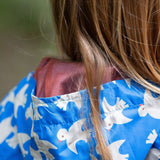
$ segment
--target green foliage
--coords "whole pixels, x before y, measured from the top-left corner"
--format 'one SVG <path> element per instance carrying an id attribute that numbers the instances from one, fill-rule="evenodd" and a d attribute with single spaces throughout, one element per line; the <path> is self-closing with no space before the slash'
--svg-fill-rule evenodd
<path id="1" fill-rule="evenodd" d="M 40 33 L 40 28 L 43 24 L 44 31 L 45 30 L 51 29 L 52 25 L 52 23 L 50 11 L 49 1 L 45 0 L 1 0 L 0 3 L 0 27 L 1 31 L 6 30 L 17 32 L 29 34 L 33 34 L 32 33 L 36 34 Z"/>

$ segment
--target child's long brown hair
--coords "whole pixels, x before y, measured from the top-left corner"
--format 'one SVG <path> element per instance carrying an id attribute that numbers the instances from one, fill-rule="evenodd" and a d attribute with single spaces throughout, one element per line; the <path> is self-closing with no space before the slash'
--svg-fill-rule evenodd
<path id="1" fill-rule="evenodd" d="M 84 64 L 86 72 L 87 86 L 90 98 L 92 111 L 92 116 L 98 142 L 102 157 L 105 160 L 112 159 L 106 146 L 105 140 L 102 135 L 101 126 L 101 118 L 99 115 L 99 99 L 98 101 L 100 86 L 103 79 L 105 64 L 111 64 L 113 65 L 124 73 L 129 77 L 133 79 L 147 88 L 157 93 L 160 93 L 160 89 L 145 80 L 147 79 L 160 85 L 160 0 L 51 0 L 51 4 L 53 11 L 54 20 L 57 32 L 63 51 L 74 61 L 82 61 Z M 93 86 L 96 85 L 96 94 L 93 93 Z"/>

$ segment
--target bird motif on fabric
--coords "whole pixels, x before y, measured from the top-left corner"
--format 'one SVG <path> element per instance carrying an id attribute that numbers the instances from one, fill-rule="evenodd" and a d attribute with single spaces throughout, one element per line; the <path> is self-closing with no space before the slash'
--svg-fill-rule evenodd
<path id="1" fill-rule="evenodd" d="M 26 109 L 25 116 L 27 121 L 29 119 L 30 117 L 32 121 L 33 119 L 33 114 L 32 103 L 31 101 L 30 106 Z"/>
<path id="2" fill-rule="evenodd" d="M 125 141 L 126 140 L 120 140 L 116 141 L 112 143 L 108 146 L 108 148 L 110 151 L 112 155 L 113 160 L 128 160 L 129 156 L 129 154 L 125 154 L 125 155 L 119 153 L 119 149 L 121 146 Z M 99 155 L 100 154 L 100 150 L 99 145 L 98 143 L 96 146 L 96 151 Z"/>
<path id="3" fill-rule="evenodd" d="M 24 149 L 23 145 L 28 141 L 30 140 L 30 136 L 28 134 L 24 133 L 18 133 L 17 135 L 19 144 L 20 146 L 21 151 L 22 151 L 23 156 L 24 158 L 26 154 L 27 156 L 28 152 L 28 151 Z"/>
<path id="4" fill-rule="evenodd" d="M 119 140 L 117 141 L 116 141 L 112 143 L 108 146 L 108 148 L 110 151 L 112 155 L 113 160 L 128 160 L 129 156 L 129 154 L 121 154 L 120 155 L 119 150 L 121 146 L 125 141 L 126 140 Z"/>
<path id="5" fill-rule="evenodd" d="M 54 103 L 55 105 L 61 109 L 63 109 L 65 112 L 67 109 L 67 104 L 70 102 L 74 102 L 79 110 L 81 107 L 81 103 L 82 101 L 81 96 L 79 92 L 77 92 L 76 95 L 77 95 L 76 98 L 73 99 L 71 98 L 70 97 L 71 94 L 67 95 L 69 94 L 63 95 L 59 98 L 61 99 L 59 99 L 55 102 Z"/>
<path id="6" fill-rule="evenodd" d="M 34 159 L 35 160 L 42 160 L 42 158 L 39 150 L 35 150 L 31 147 L 30 146 L 30 151 L 31 155 Z M 46 159 L 49 160 L 51 159 Z"/>
<path id="7" fill-rule="evenodd" d="M 18 140 L 16 132 L 17 128 L 15 126 L 13 132 L 14 134 L 11 138 L 6 140 L 6 142 L 8 145 L 9 146 L 14 149 L 16 148 L 18 144 Z"/>
<path id="8" fill-rule="evenodd" d="M 14 113 L 14 117 L 17 118 L 17 114 L 19 106 L 22 106 L 24 109 L 27 99 L 27 94 L 25 94 L 26 91 L 29 85 L 30 84 L 25 84 L 15 97 L 14 106 L 14 110 L 15 108 Z"/>
<path id="9" fill-rule="evenodd" d="M 9 118 L 5 118 L 0 124 L 0 144 L 4 142 L 8 136 L 12 133 L 15 133 L 16 128 L 17 129 L 15 125 L 14 128 L 11 124 L 12 117 L 7 117 Z"/>
<path id="10" fill-rule="evenodd" d="M 131 119 L 126 117 L 122 114 L 123 110 L 124 109 L 128 107 L 129 107 L 123 100 L 119 100 L 119 98 L 118 96 L 116 104 L 113 106 L 109 105 L 104 97 L 103 100 L 102 105 L 104 113 L 106 116 L 106 117 L 103 121 L 103 126 L 108 130 L 110 130 L 113 126 L 114 122 L 116 124 L 122 124 L 127 123 L 133 120 Z"/>
<path id="11" fill-rule="evenodd" d="M 127 79 L 124 79 L 129 88 L 131 88 L 131 79 L 129 78 L 125 78 Z"/>
<path id="12" fill-rule="evenodd" d="M 116 80 L 115 80 L 113 81 L 111 82 L 115 84 L 116 84 Z"/>
<path id="13" fill-rule="evenodd" d="M 11 138 L 6 140 L 6 141 L 11 148 L 15 149 L 17 146 L 18 144 L 20 147 L 21 151 L 23 155 L 24 158 L 27 153 L 28 155 L 28 151 L 25 150 L 23 146 L 23 144 L 27 142 L 29 139 L 30 141 L 30 138 L 27 134 L 23 133 L 18 133 L 14 132 L 14 136 Z"/>
<path id="14" fill-rule="evenodd" d="M 57 136 L 57 137 L 59 141 L 60 142 L 66 140 L 67 145 L 70 150 L 75 153 L 78 154 L 76 147 L 76 143 L 81 140 L 85 141 L 86 143 L 89 136 L 89 131 L 84 130 L 83 132 L 82 129 L 82 125 L 84 124 L 85 120 L 86 119 L 81 119 L 73 123 L 73 125 L 69 128 L 68 132 L 66 129 L 62 128 L 58 131 Z"/>
<path id="15" fill-rule="evenodd" d="M 147 138 L 146 143 L 146 144 L 151 143 L 149 144 L 153 144 L 158 136 L 158 135 L 155 129 L 153 131 L 152 129 L 152 134 L 151 132 Z"/>
<path id="16" fill-rule="evenodd" d="M 33 106 L 34 114 L 34 120 L 38 120 L 43 118 L 42 117 L 39 113 L 38 108 L 41 107 L 48 107 L 48 105 L 44 102 L 41 100 L 40 100 L 36 97 L 32 95 Z"/>
<path id="17" fill-rule="evenodd" d="M 0 104 L 0 110 L 1 108 L 0 113 L 0 115 L 3 111 L 4 112 L 5 107 L 8 102 L 12 102 L 13 103 L 15 97 L 14 92 L 16 87 L 12 89 L 8 94 L 2 101 Z"/>
<path id="18" fill-rule="evenodd" d="M 28 82 L 30 80 L 33 74 L 34 73 L 29 73 L 26 78 Z"/>
<path id="19" fill-rule="evenodd" d="M 100 90 L 104 90 L 104 88 L 101 84 L 100 89 Z"/>
<path id="20" fill-rule="evenodd" d="M 32 148 L 30 148 L 31 152 L 31 156 L 32 155 L 34 159 L 40 160 L 41 158 L 40 152 L 42 152 L 45 156 L 47 160 L 55 159 L 55 158 L 49 151 L 49 149 L 57 149 L 57 147 L 48 141 L 47 140 L 43 140 L 39 139 L 39 138 L 38 134 L 34 132 L 34 133 L 31 134 L 34 135 L 34 139 L 37 145 L 38 149 L 37 151 Z"/>
<path id="21" fill-rule="evenodd" d="M 127 79 L 124 79 L 128 87 L 131 88 L 131 79 L 129 78 L 125 78 Z M 115 80 L 113 81 L 112 82 L 112 83 L 116 84 L 117 81 Z"/>
<path id="22" fill-rule="evenodd" d="M 159 110 L 160 102 L 160 97 L 154 98 L 149 90 L 146 89 L 144 95 L 144 105 L 142 104 L 138 105 L 140 106 L 138 110 L 139 116 L 141 117 L 145 117 L 148 113 L 152 118 L 159 119 L 160 119 L 160 108 Z"/>

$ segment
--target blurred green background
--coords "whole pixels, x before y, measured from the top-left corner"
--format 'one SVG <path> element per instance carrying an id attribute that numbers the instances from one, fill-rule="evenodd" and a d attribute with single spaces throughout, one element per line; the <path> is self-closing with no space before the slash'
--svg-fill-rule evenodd
<path id="1" fill-rule="evenodd" d="M 2 99 L 5 94 L 25 76 L 29 72 L 35 70 L 38 65 L 43 57 L 48 56 L 57 56 L 57 53 L 55 45 L 54 36 L 54 32 L 51 13 L 49 2 L 49 0 L 1 0 L 0 3 L 0 99 Z"/>

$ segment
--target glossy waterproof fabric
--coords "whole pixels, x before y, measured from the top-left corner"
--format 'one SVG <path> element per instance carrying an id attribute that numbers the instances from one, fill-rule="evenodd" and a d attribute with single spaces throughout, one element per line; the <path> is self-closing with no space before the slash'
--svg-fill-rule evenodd
<path id="1" fill-rule="evenodd" d="M 5 160 L 19 160 L 23 159 L 30 160 L 50 160 L 54 159 L 59 160 L 69 159 L 80 160 L 88 160 L 92 158 L 101 159 L 99 148 L 96 141 L 92 123 L 92 119 L 90 119 L 90 103 L 87 91 L 85 90 L 64 95 L 45 98 L 39 98 L 35 96 L 36 82 L 33 77 L 33 73 L 31 73 L 26 77 L 20 83 L 7 94 L 0 104 L 0 159 Z M 144 160 L 148 153 L 157 153 L 155 157 L 151 156 L 154 160 L 158 159 L 160 147 L 160 97 L 146 89 L 130 79 L 126 79 L 122 80 L 117 80 L 102 85 L 100 93 L 100 103 L 101 115 L 103 120 L 102 127 L 105 138 L 109 142 L 108 146 L 112 154 L 114 160 Z"/>

